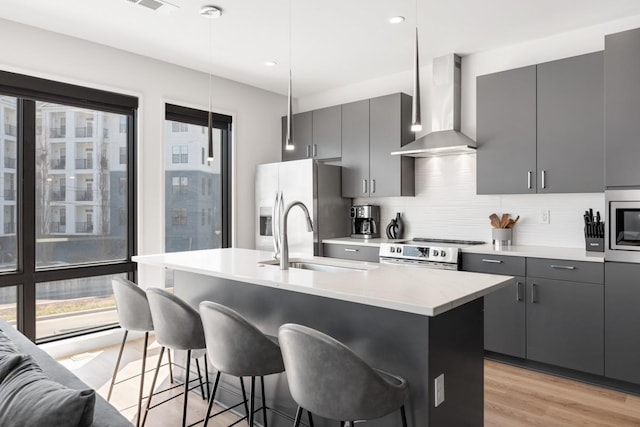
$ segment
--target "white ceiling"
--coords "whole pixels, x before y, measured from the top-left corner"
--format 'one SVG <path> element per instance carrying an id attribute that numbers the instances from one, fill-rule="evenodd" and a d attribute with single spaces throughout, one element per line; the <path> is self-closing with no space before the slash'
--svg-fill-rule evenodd
<path id="1" fill-rule="evenodd" d="M 289 1 L 291 1 L 291 63 L 294 85 L 294 96 L 299 97 L 358 82 L 412 69 L 415 0 L 325 0 L 321 1 L 267 0 L 168 0 L 179 7 L 168 13 L 151 10 L 124 0 L 0 0 L 0 17 L 129 51 L 224 77 L 283 94 L 287 91 Z M 453 52 L 465 55 L 542 37 L 625 17 L 640 14 L 640 0 L 445 0 L 435 1 L 419 0 L 418 7 L 422 64 L 427 64 L 434 57 Z M 208 3 L 223 8 L 223 16 L 215 21 L 202 18 L 197 11 Z M 386 20 L 396 14 L 408 18 L 404 24 L 391 25 Z M 272 59 L 279 64 L 269 68 L 262 64 Z"/>

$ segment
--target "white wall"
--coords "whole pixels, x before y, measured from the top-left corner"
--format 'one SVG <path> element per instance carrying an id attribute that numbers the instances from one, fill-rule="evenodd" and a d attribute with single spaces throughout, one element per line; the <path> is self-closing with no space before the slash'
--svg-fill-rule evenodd
<path id="1" fill-rule="evenodd" d="M 354 199 L 354 204 L 372 203 L 381 205 L 381 220 L 383 228 L 397 212 L 402 212 L 407 226 L 407 236 L 476 239 L 490 241 L 491 235 L 488 217 L 491 213 L 507 212 L 522 217 L 514 232 L 514 238 L 517 244 L 583 247 L 582 214 L 585 209 L 592 208 L 604 213 L 604 194 L 513 195 L 481 196 L 475 194 L 476 189 L 475 154 L 427 159 L 416 159 L 416 197 L 405 197 Z M 476 132 L 476 76 L 592 52 L 604 49 L 604 35 L 640 27 L 640 15 L 621 20 L 463 57 L 462 82 L 462 131 L 474 139 Z M 402 73 L 304 97 L 298 100 L 299 112 L 396 92 L 412 93 L 411 72 Z M 430 92 L 432 69 L 430 65 L 421 68 L 422 106 L 424 133 L 430 131 Z M 551 210 L 550 224 L 539 224 L 540 210 Z"/>
<path id="2" fill-rule="evenodd" d="M 163 252 L 164 244 L 164 215 L 163 202 L 164 188 L 163 159 L 164 103 L 168 101 L 207 110 L 208 106 L 208 75 L 178 66 L 97 44 L 0 19 L 0 39 L 4 40 L 0 49 L 0 69 L 101 89 L 138 96 L 140 100 L 138 145 L 139 171 L 138 193 L 139 221 L 139 254 Z M 280 117 L 286 113 L 286 98 L 279 95 L 225 79 L 213 77 L 213 110 L 233 116 L 234 142 L 234 214 L 233 223 L 234 245 L 240 247 L 254 247 L 254 171 L 257 164 L 278 161 L 280 157 Z"/>

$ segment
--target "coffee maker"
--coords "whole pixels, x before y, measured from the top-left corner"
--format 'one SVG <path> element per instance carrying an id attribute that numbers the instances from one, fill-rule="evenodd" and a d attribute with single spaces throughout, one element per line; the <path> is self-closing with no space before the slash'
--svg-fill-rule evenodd
<path id="1" fill-rule="evenodd" d="M 380 237 L 379 227 L 380 215 L 379 206 L 373 205 L 361 205 L 357 206 L 352 206 L 350 211 L 351 223 L 351 238 L 376 238 Z"/>

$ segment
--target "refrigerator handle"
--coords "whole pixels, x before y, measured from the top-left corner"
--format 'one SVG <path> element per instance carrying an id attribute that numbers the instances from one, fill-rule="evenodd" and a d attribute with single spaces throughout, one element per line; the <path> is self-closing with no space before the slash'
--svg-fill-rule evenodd
<path id="1" fill-rule="evenodd" d="M 277 260 L 280 252 L 279 237 L 279 220 L 278 216 L 279 212 L 279 192 L 276 192 L 276 194 L 272 212 L 272 234 L 274 249 L 274 258 Z"/>

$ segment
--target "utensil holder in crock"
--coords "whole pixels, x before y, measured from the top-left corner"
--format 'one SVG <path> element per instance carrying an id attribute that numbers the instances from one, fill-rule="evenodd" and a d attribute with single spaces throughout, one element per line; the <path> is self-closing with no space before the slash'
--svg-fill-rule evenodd
<path id="1" fill-rule="evenodd" d="M 493 228 L 492 231 L 492 237 L 494 248 L 498 250 L 511 245 L 513 237 L 513 229 L 509 228 Z"/>

